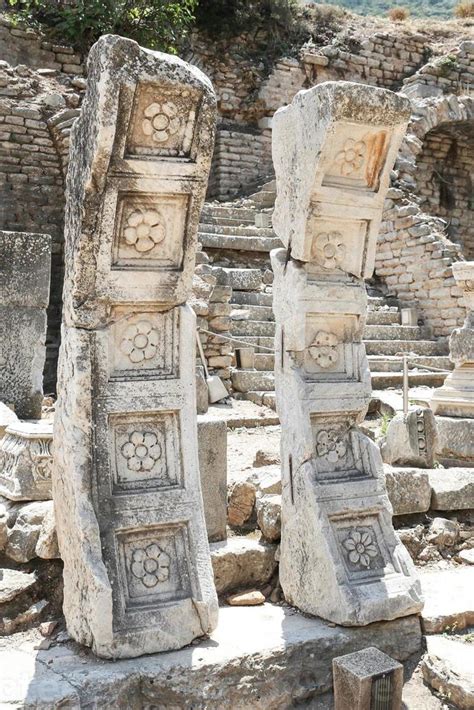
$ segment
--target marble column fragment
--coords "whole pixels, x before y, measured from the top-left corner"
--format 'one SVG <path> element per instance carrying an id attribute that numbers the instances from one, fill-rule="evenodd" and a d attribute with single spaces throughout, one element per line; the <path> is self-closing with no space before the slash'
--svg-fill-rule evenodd
<path id="1" fill-rule="evenodd" d="M 53 486 L 60 551 L 64 562 L 64 611 L 69 632 L 78 641 L 90 646 L 99 656 L 119 658 L 179 648 L 214 629 L 218 610 L 207 539 L 199 477 L 196 424 L 195 381 L 195 316 L 186 302 L 192 286 L 198 221 L 206 190 L 215 132 L 215 95 L 207 76 L 178 58 L 140 48 L 135 42 L 114 36 L 101 37 L 89 54 L 87 91 L 80 116 L 72 131 L 66 217 L 66 271 L 55 434 Z"/>
<path id="2" fill-rule="evenodd" d="M 41 409 L 43 394 L 43 370 L 45 361 L 46 311 L 49 301 L 51 254 L 51 236 L 46 234 L 0 231 L 0 400 L 13 408 L 20 419 L 37 419 L 41 417 Z"/>
<path id="3" fill-rule="evenodd" d="M 450 337 L 450 358 L 455 366 L 454 371 L 448 375 L 442 387 L 435 390 L 430 405 L 435 414 L 452 417 L 474 418 L 474 261 L 468 262 L 458 262 L 453 264 L 453 274 L 459 287 L 463 288 L 463 298 L 467 311 L 467 315 L 462 328 L 455 329 Z"/>
<path id="4" fill-rule="evenodd" d="M 389 91 L 345 82 L 329 82 L 299 93 L 290 105 L 275 113 L 273 128 L 273 154 L 278 194 L 272 224 L 286 248 L 272 252 L 276 330 L 275 378 L 278 411 L 282 426 L 281 456 L 283 485 L 280 578 L 286 599 L 303 611 L 343 625 L 362 625 L 419 612 L 423 604 L 411 559 L 392 528 L 392 511 L 385 488 L 382 462 L 378 447 L 358 428 L 366 413 L 371 394 L 370 376 L 362 337 L 368 308 L 364 279 L 372 275 L 378 230 L 389 177 L 410 114 L 408 100 Z"/>

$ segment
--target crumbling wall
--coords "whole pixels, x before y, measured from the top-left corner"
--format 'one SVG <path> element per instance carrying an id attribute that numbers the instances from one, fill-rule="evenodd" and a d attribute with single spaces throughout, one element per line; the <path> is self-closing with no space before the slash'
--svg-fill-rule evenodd
<path id="1" fill-rule="evenodd" d="M 414 74 L 404 79 L 404 93 L 421 98 L 451 94 L 458 95 L 472 95 L 474 84 L 474 41 L 464 41 L 458 47 L 448 54 L 434 59 L 424 65 Z"/>

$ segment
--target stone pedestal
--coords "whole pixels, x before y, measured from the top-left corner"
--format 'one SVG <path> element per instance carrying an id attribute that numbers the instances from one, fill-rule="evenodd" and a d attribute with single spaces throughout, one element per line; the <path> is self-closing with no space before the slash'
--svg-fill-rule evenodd
<path id="1" fill-rule="evenodd" d="M 378 230 L 390 174 L 409 116 L 409 101 L 386 90 L 342 82 L 329 82 L 298 94 L 290 106 L 279 110 L 274 117 L 273 150 L 278 195 L 273 219 L 274 229 L 287 249 L 273 251 L 275 331 L 275 376 L 277 407 L 282 427 L 282 530 L 280 578 L 286 599 L 301 610 L 344 625 L 361 625 L 418 612 L 422 606 L 420 588 L 409 556 L 393 530 L 380 453 L 376 445 L 358 429 L 371 398 L 370 376 L 362 337 L 367 313 L 367 298 L 363 279 L 372 275 Z"/>
<path id="2" fill-rule="evenodd" d="M 45 234 L 10 232 L 0 231 L 0 401 L 12 406 L 19 419 L 36 419 L 40 417 L 43 393 L 43 371 L 45 360 L 46 314 L 49 298 L 51 251 L 51 236 Z"/>
<path id="3" fill-rule="evenodd" d="M 389 710 L 401 710 L 402 706 L 403 674 L 403 666 L 375 647 L 371 647 L 333 659 L 334 697 L 334 710 L 367 710 L 371 708 L 383 708 Z"/>
<path id="4" fill-rule="evenodd" d="M 435 391 L 430 404 L 435 414 L 453 417 L 474 417 L 474 261 L 469 262 L 457 262 L 453 264 L 453 274 L 457 283 L 463 290 L 463 298 L 467 311 L 467 317 L 462 328 L 454 330 L 450 338 L 450 359 L 455 365 L 455 369 L 447 377 L 442 387 Z"/>
<path id="5" fill-rule="evenodd" d="M 199 477 L 196 420 L 195 371 L 195 315 L 185 302 L 191 290 L 199 216 L 206 190 L 215 130 L 215 96 L 208 79 L 198 70 L 175 57 L 140 48 L 134 41 L 107 35 L 96 43 L 89 54 L 87 91 L 80 116 L 72 131 L 66 199 L 66 270 L 56 418 L 53 484 L 59 545 L 64 565 L 64 611 L 69 632 L 80 642 L 91 646 L 99 656 L 120 658 L 179 648 L 216 627 L 218 609 L 208 546 Z"/>
<path id="6" fill-rule="evenodd" d="M 11 501 L 23 501 L 50 500 L 52 496 L 51 486 L 53 422 L 49 420 L 38 420 L 40 421 L 20 422 L 8 426 L 4 437 L 0 443 L 0 494 Z"/>

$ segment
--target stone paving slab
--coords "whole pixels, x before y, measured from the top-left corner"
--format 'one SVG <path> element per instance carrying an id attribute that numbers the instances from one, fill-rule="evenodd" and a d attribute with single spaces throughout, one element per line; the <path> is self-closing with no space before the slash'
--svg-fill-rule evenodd
<path id="1" fill-rule="evenodd" d="M 93 708 L 120 710 L 135 707 L 203 707 L 217 709 L 229 706 L 233 710 L 265 709 L 271 707 L 289 707 L 300 700 L 309 700 L 332 689 L 331 663 L 333 657 L 374 645 L 398 660 L 405 660 L 421 648 L 421 634 L 418 616 L 411 616 L 391 622 L 382 622 L 361 628 L 332 627 L 319 619 L 307 618 L 292 609 L 265 604 L 261 607 L 243 608 L 221 608 L 219 626 L 209 639 L 181 650 L 117 662 L 101 660 L 72 642 L 45 650 L 34 651 L 35 640 L 29 639 L 21 643 L 22 635 L 0 640 L 0 707 L 45 708 Z"/>
<path id="2" fill-rule="evenodd" d="M 422 613 L 422 626 L 425 633 L 430 634 L 440 633 L 446 630 L 461 630 L 474 624 L 474 567 L 460 566 L 452 569 L 418 570 L 421 582 L 425 604 Z"/>
<path id="3" fill-rule="evenodd" d="M 461 638 L 450 638 L 443 636 L 432 636 L 427 639 L 427 652 L 422 662 L 422 670 L 425 681 L 443 696 L 448 698 L 460 710 L 472 710 L 474 706 L 474 644 L 462 642 Z"/>
<path id="4" fill-rule="evenodd" d="M 260 406 L 250 401 L 244 400 L 232 400 L 232 405 L 222 404 L 210 405 L 207 415 L 209 419 L 225 420 L 228 428 L 233 429 L 241 427 L 247 427 L 267 426 L 279 424 L 279 419 L 277 414 L 272 410 L 267 407 Z"/>

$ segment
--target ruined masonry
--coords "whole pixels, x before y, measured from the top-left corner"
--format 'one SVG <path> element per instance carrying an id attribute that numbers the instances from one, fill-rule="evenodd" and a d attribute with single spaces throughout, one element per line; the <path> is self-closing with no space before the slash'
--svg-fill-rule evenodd
<path id="1" fill-rule="evenodd" d="M 43 369 L 45 361 L 46 314 L 49 298 L 51 259 L 51 236 L 44 234 L 0 231 L 0 400 L 12 407 L 19 418 L 26 419 L 37 419 L 41 417 L 41 407 L 43 392 Z"/>
<path id="2" fill-rule="evenodd" d="M 409 101 L 388 91 L 344 82 L 329 82 L 299 93 L 290 105 L 275 113 L 273 135 L 273 156 L 276 174 L 277 196 L 273 219 L 274 229 L 287 249 L 273 250 L 275 333 L 275 371 L 277 406 L 282 426 L 282 532 L 280 578 L 285 598 L 301 610 L 343 625 L 363 625 L 419 612 L 422 607 L 419 585 L 410 557 L 393 531 L 379 448 L 356 427 L 365 417 L 371 394 L 370 377 L 362 337 L 367 311 L 367 298 L 363 280 L 373 273 L 376 242 L 389 177 L 409 116 Z"/>
<path id="3" fill-rule="evenodd" d="M 209 80 L 198 70 L 175 57 L 140 48 L 135 42 L 107 35 L 95 44 L 89 55 L 88 87 L 82 110 L 71 136 L 71 165 L 67 182 L 66 241 L 66 273 L 55 438 L 62 443 L 55 452 L 53 478 L 59 544 L 64 566 L 64 609 L 68 630 L 77 641 L 91 646 L 99 656 L 120 658 L 179 648 L 214 629 L 217 621 L 217 605 L 205 525 L 199 478 L 195 408 L 195 316 L 186 302 L 191 289 L 198 220 L 206 188 L 214 138 L 215 97 Z"/>

